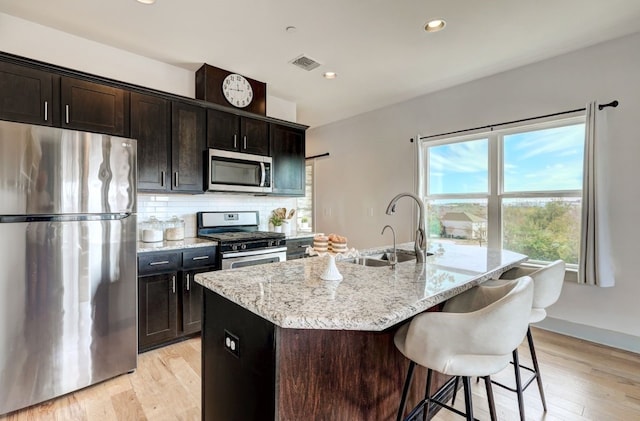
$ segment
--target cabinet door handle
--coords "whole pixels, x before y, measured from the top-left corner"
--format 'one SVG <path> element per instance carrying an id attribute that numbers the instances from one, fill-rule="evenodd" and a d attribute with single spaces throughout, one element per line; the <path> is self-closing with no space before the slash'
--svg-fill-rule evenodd
<path id="1" fill-rule="evenodd" d="M 188 273 L 186 276 L 186 290 L 189 291 L 190 289 L 190 276 Z"/>
<path id="2" fill-rule="evenodd" d="M 196 261 L 198 260 L 202 260 L 207 259 L 210 257 L 207 255 L 205 256 L 201 256 L 193 257 L 192 260 Z"/>
<path id="3" fill-rule="evenodd" d="M 234 142 L 234 149 L 237 148 L 237 134 L 234 134 L 233 138 Z"/>
<path id="4" fill-rule="evenodd" d="M 65 105 L 65 120 L 66 124 L 69 124 L 70 120 L 70 115 L 69 104 Z"/>
<path id="5" fill-rule="evenodd" d="M 176 275 L 172 276 L 172 293 L 176 294 L 176 276 L 174 276 Z"/>
<path id="6" fill-rule="evenodd" d="M 244 149 L 247 149 L 247 137 L 245 134 L 244 139 Z"/>
<path id="7" fill-rule="evenodd" d="M 174 174 L 174 186 L 177 187 L 179 186 L 179 176 L 177 170 Z"/>
<path id="8" fill-rule="evenodd" d="M 149 264 L 150 266 L 163 265 L 168 264 L 171 262 L 164 260 L 166 261 L 162 261 L 150 262 Z"/>
<path id="9" fill-rule="evenodd" d="M 44 101 L 44 121 L 48 121 L 48 101 Z"/>
<path id="10" fill-rule="evenodd" d="M 161 182 L 161 187 L 164 187 L 165 185 L 165 171 L 161 171 L 161 177 L 160 184 Z"/>

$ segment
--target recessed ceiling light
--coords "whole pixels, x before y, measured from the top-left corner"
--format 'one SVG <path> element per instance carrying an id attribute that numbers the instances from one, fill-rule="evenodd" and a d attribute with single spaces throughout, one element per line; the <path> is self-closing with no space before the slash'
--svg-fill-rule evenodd
<path id="1" fill-rule="evenodd" d="M 150 4 L 148 5 L 155 3 L 156 0 L 136 0 L 139 2 L 143 4 Z"/>
<path id="2" fill-rule="evenodd" d="M 333 72 L 326 72 L 322 75 L 327 79 L 335 79 L 337 77 L 337 73 Z"/>
<path id="3" fill-rule="evenodd" d="M 427 22 L 427 23 L 424 28 L 426 32 L 436 32 L 441 30 L 446 26 L 446 22 L 442 19 L 434 19 Z"/>

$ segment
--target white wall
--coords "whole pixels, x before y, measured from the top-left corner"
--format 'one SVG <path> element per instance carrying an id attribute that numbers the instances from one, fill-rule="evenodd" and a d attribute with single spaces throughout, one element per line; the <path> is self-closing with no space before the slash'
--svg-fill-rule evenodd
<path id="1" fill-rule="evenodd" d="M 612 158 L 609 173 L 612 187 L 610 208 L 613 215 L 612 237 L 616 268 L 616 286 L 612 288 L 595 288 L 566 283 L 560 301 L 550 309 L 549 315 L 557 319 L 629 335 L 640 339 L 640 277 L 637 266 L 640 235 L 640 190 L 637 186 L 640 177 L 640 33 L 455 87 L 329 125 L 309 130 L 307 136 L 307 155 L 331 152 L 328 158 L 319 159 L 316 166 L 316 231 L 339 232 L 349 237 L 351 245 L 362 247 L 388 244 L 390 239 L 379 235 L 382 226 L 388 223 L 397 228 L 400 241 L 411 240 L 411 213 L 407 209 L 413 206 L 409 201 L 399 203 L 397 216 L 385 216 L 384 210 L 389 200 L 398 192 L 414 190 L 413 145 L 407 140 L 419 132 L 423 136 L 578 108 L 591 100 L 606 102 L 615 99 L 621 101 L 618 108 L 609 110 L 609 140 Z M 374 216 L 366 216 L 368 207 L 374 208 Z"/>
<path id="2" fill-rule="evenodd" d="M 195 72 L 108 46 L 2 13 L 0 13 L 0 51 L 9 53 L 113 79 L 192 98 L 195 98 Z M 296 104 L 267 94 L 267 115 L 287 121 L 296 122 Z"/>

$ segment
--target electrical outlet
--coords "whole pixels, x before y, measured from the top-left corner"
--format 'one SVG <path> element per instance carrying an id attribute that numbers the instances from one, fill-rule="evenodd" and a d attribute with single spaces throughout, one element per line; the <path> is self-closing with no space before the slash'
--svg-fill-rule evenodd
<path id="1" fill-rule="evenodd" d="M 239 358 L 240 356 L 239 350 L 240 348 L 240 344 L 239 337 L 233 334 L 226 330 L 224 330 L 224 348 L 229 352 L 235 356 Z"/>

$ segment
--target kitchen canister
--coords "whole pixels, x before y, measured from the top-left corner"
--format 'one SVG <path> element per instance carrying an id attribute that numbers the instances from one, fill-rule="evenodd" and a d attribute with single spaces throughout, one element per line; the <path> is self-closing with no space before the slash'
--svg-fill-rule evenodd
<path id="1" fill-rule="evenodd" d="M 171 219 L 165 221 L 164 226 L 164 240 L 169 241 L 179 241 L 184 240 L 185 228 L 185 224 L 184 220 L 174 215 Z"/>
<path id="2" fill-rule="evenodd" d="M 140 236 L 140 241 L 148 243 L 159 242 L 163 241 L 163 224 L 156 217 L 152 216 L 147 220 L 141 223 L 139 228 Z"/>

